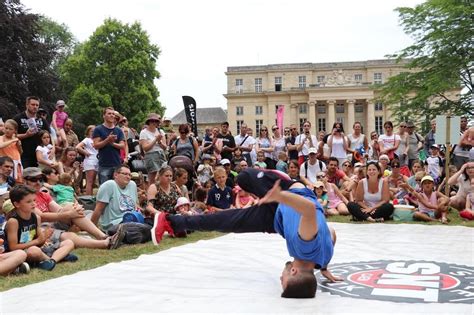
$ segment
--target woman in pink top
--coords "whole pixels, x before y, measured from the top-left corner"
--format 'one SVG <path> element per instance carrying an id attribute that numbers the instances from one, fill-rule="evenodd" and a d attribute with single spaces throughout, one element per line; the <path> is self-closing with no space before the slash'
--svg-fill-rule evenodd
<path id="1" fill-rule="evenodd" d="M 366 169 L 366 178 L 358 182 L 355 197 L 355 202 L 349 202 L 348 209 L 355 220 L 366 220 L 370 222 L 382 222 L 391 218 L 394 209 L 393 205 L 389 203 L 390 195 L 388 183 L 382 178 L 381 168 L 377 162 L 372 161 L 367 164 Z"/>

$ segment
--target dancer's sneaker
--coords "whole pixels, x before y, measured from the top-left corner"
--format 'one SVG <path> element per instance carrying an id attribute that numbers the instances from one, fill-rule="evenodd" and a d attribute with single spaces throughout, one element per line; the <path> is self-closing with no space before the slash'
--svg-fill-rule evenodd
<path id="1" fill-rule="evenodd" d="M 169 222 L 166 218 L 166 213 L 162 212 L 160 212 L 154 215 L 154 224 L 151 230 L 151 235 L 153 243 L 157 246 L 158 246 L 162 239 L 164 234 L 164 232 L 168 232 L 169 235 L 174 237 L 174 232 Z"/>

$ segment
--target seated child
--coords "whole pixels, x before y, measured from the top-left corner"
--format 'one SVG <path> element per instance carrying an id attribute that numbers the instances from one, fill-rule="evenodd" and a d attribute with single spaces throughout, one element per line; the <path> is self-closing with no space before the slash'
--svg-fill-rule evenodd
<path id="1" fill-rule="evenodd" d="M 214 180 L 216 183 L 208 192 L 207 203 L 208 209 L 212 211 L 219 211 L 228 209 L 232 208 L 233 201 L 232 192 L 232 188 L 225 185 L 227 179 L 227 175 L 226 170 L 222 167 L 217 167 L 214 172 Z"/>
<path id="2" fill-rule="evenodd" d="M 263 151 L 259 151 L 257 154 L 257 162 L 254 163 L 254 168 L 266 169 L 267 168 L 267 164 L 265 163 L 265 159 L 266 159 L 265 155 Z"/>
<path id="3" fill-rule="evenodd" d="M 337 186 L 333 183 L 328 182 L 328 178 L 326 174 L 322 179 L 323 184 L 324 184 L 327 191 L 328 200 L 329 204 L 328 204 L 326 213 L 328 216 L 335 215 L 350 215 L 348 210 L 347 205 L 349 201 L 341 192 Z"/>
<path id="4" fill-rule="evenodd" d="M 278 155 L 278 161 L 276 165 L 276 169 L 282 172 L 287 174 L 288 172 L 288 165 L 287 163 L 288 157 L 285 151 L 280 151 Z"/>
<path id="5" fill-rule="evenodd" d="M 191 207 L 193 210 L 199 213 L 207 213 L 207 205 L 206 205 L 208 189 L 202 187 L 198 187 L 195 191 L 194 196 L 194 202 L 192 202 Z"/>
<path id="6" fill-rule="evenodd" d="M 203 185 L 213 177 L 213 169 L 211 163 L 210 165 L 211 156 L 208 154 L 204 154 L 202 158 L 202 164 L 199 165 L 197 169 L 197 176 L 198 182 L 202 185 Z"/>
<path id="7" fill-rule="evenodd" d="M 235 192 L 235 207 L 241 209 L 243 208 L 247 208 L 254 205 L 258 202 L 258 200 L 254 198 L 247 192 L 243 190 L 242 190 L 238 185 L 234 187 Z"/>
<path id="8" fill-rule="evenodd" d="M 195 211 L 191 208 L 191 205 L 189 201 L 186 197 L 179 197 L 176 204 L 175 209 L 176 213 L 178 214 L 187 216 L 199 214 Z"/>
<path id="9" fill-rule="evenodd" d="M 316 194 L 318 201 L 321 205 L 323 208 L 325 214 L 327 215 L 327 211 L 328 201 L 327 191 L 323 182 L 319 181 L 317 181 L 314 185 L 315 194 Z"/>
<path id="10" fill-rule="evenodd" d="M 56 263 L 62 260 L 73 261 L 78 260 L 75 255 L 69 254 L 74 248 L 74 243 L 70 240 L 60 241 L 60 233 L 56 233 L 53 229 L 49 228 L 44 231 L 41 227 L 41 218 L 35 214 L 35 203 L 36 195 L 34 190 L 24 185 L 17 185 L 10 192 L 10 198 L 15 208 L 9 215 L 6 227 L 6 235 L 9 251 L 22 250 L 27 253 L 26 262 L 35 264 L 40 269 L 51 271 L 55 267 Z"/>
<path id="11" fill-rule="evenodd" d="M 56 202 L 61 205 L 67 203 L 75 203 L 75 192 L 73 187 L 73 183 L 71 174 L 67 173 L 63 173 L 59 175 L 58 184 L 54 185 L 50 185 L 47 183 L 42 184 L 47 188 L 52 190 L 56 198 Z"/>
<path id="12" fill-rule="evenodd" d="M 418 210 L 414 213 L 413 217 L 415 220 L 428 221 L 426 222 L 439 220 L 441 223 L 445 224 L 448 222 L 447 217 L 449 198 L 443 194 L 434 190 L 434 179 L 428 175 L 423 177 L 421 181 L 422 192 L 418 192 L 407 184 L 405 183 L 401 184 L 401 186 L 412 194 L 418 202 Z"/>
<path id="13" fill-rule="evenodd" d="M 466 197 L 466 209 L 462 211 L 459 213 L 462 218 L 469 220 L 474 220 L 474 179 L 471 179 L 470 184 L 471 184 L 471 188 Z"/>
<path id="14" fill-rule="evenodd" d="M 231 163 L 231 169 L 234 170 L 235 170 L 236 167 L 239 166 L 240 162 L 244 160 L 246 160 L 245 159 L 242 154 L 242 152 L 238 147 L 234 152 L 233 157 Z"/>

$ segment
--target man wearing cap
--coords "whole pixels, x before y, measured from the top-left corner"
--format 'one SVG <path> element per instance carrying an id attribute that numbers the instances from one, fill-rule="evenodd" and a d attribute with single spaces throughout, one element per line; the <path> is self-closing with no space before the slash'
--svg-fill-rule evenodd
<path id="1" fill-rule="evenodd" d="M 55 202 L 45 188 L 41 184 L 46 178 L 40 169 L 36 167 L 31 167 L 24 170 L 23 175 L 25 185 L 36 191 L 36 204 L 35 213 L 40 216 L 42 222 L 52 222 L 54 229 L 53 237 L 61 241 L 69 239 L 74 243 L 77 248 L 116 249 L 119 245 L 123 238 L 123 232 L 121 231 L 111 238 L 101 231 L 92 223 L 90 219 L 85 216 L 83 207 L 78 204 L 68 203 L 61 205 Z M 88 233 L 94 237 L 94 239 L 81 237 L 73 232 L 66 232 L 74 225 Z"/>
<path id="2" fill-rule="evenodd" d="M 220 163 L 224 168 L 226 172 L 227 175 L 226 186 L 233 188 L 235 185 L 235 180 L 236 174 L 232 171 L 231 166 L 231 162 L 227 159 L 222 159 L 220 162 Z"/>
<path id="3" fill-rule="evenodd" d="M 309 156 L 308 160 L 303 163 L 300 167 L 300 176 L 305 178 L 313 185 L 317 180 L 317 174 L 321 172 L 326 172 L 326 167 L 325 163 L 317 159 L 317 148 L 312 147 L 308 149 Z"/>
<path id="4" fill-rule="evenodd" d="M 413 122 L 410 121 L 406 123 L 408 135 L 407 138 L 407 142 L 408 144 L 405 151 L 408 158 L 408 165 L 410 169 L 411 170 L 413 162 L 419 159 L 419 152 L 424 149 L 423 148 L 424 140 L 422 136 L 415 132 L 415 126 Z"/>
<path id="5" fill-rule="evenodd" d="M 236 149 L 236 143 L 234 138 L 230 132 L 228 128 L 229 128 L 229 123 L 224 121 L 221 125 L 221 130 L 217 137 L 218 139 L 222 139 L 223 145 L 221 153 L 221 158 L 224 159 L 232 160 L 233 156 L 233 153 Z"/>
<path id="6" fill-rule="evenodd" d="M 116 126 L 115 111 L 111 106 L 104 109 L 103 114 L 104 123 L 95 127 L 92 135 L 94 148 L 98 150 L 99 167 L 98 171 L 99 177 L 99 183 L 102 184 L 107 180 L 112 179 L 115 168 L 121 164 L 120 150 L 125 148 L 125 141 L 123 132 L 120 128 Z"/>
<path id="7" fill-rule="evenodd" d="M 23 152 L 21 156 L 22 164 L 23 168 L 34 166 L 37 166 L 36 151 L 35 151 L 39 141 L 38 132 L 41 130 L 45 130 L 49 132 L 50 127 L 46 120 L 41 119 L 36 116 L 39 108 L 40 102 L 39 98 L 34 96 L 29 96 L 26 100 L 26 111 L 17 115 L 13 118 L 18 124 L 18 132 L 17 136 L 21 141 Z"/>
<path id="8" fill-rule="evenodd" d="M 329 228 L 326 222 L 322 208 L 312 191 L 299 182 L 293 182 L 286 174 L 272 170 L 260 170 L 248 168 L 240 173 L 237 179 L 237 184 L 244 190 L 255 195 L 261 199 L 258 205 L 243 209 L 232 209 L 208 215 L 186 216 L 167 215 L 163 213 L 159 214 L 155 238 L 160 242 L 166 228 L 176 232 L 187 230 L 211 230 L 240 233 L 255 232 L 279 233 L 286 241 L 288 251 L 293 260 L 286 263 L 280 279 L 283 290 L 282 297 L 291 298 L 311 298 L 315 296 L 317 284 L 313 268 L 321 268 L 321 274 L 331 281 L 341 280 L 330 273 L 327 267 L 333 255 L 334 244 L 336 239 L 334 230 Z"/>

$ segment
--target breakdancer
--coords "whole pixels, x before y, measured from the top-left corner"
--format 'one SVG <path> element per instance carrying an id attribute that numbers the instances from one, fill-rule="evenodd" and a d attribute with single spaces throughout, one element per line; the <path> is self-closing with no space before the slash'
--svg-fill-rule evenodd
<path id="1" fill-rule="evenodd" d="M 331 282 L 343 280 L 331 274 L 327 266 L 333 255 L 333 251 L 336 238 L 335 231 L 327 226 L 322 207 L 318 202 L 314 193 L 299 182 L 292 181 L 286 174 L 276 171 L 268 171 L 253 169 L 246 169 L 241 172 L 237 178 L 237 184 L 244 190 L 261 198 L 258 205 L 243 209 L 232 209 L 211 214 L 191 216 L 168 215 L 162 212 L 155 216 L 155 224 L 152 230 L 153 241 L 157 244 L 161 241 L 165 230 L 171 234 L 191 230 L 215 231 L 241 233 L 250 232 L 256 232 L 279 233 L 286 241 L 289 254 L 294 260 L 286 263 L 280 278 L 283 291 L 281 296 L 287 298 L 311 298 L 315 296 L 317 285 L 314 269 L 321 269 L 321 274 Z"/>

